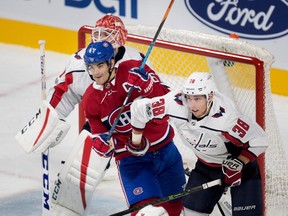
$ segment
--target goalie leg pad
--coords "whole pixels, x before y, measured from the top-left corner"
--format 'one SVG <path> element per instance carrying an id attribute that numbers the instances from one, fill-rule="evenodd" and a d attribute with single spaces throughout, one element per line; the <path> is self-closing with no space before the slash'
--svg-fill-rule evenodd
<path id="1" fill-rule="evenodd" d="M 70 125 L 64 121 L 60 120 L 57 113 L 53 107 L 46 101 L 42 101 L 42 103 L 38 111 L 32 119 L 25 125 L 21 131 L 14 137 L 27 153 L 34 152 L 41 152 L 45 151 L 48 147 L 52 147 L 56 145 L 61 142 L 68 132 L 70 128 Z"/>
<path id="2" fill-rule="evenodd" d="M 53 206 L 53 210 L 51 214 L 53 216 L 83 216 L 65 207 L 58 204 L 57 204 Z"/>
<path id="3" fill-rule="evenodd" d="M 83 130 L 78 137 L 68 158 L 62 168 L 55 183 L 52 198 L 52 203 L 54 203 L 54 208 L 52 205 L 52 212 L 53 212 L 62 208 L 66 208 L 80 215 L 84 215 L 84 213 L 92 198 L 93 193 L 96 187 L 102 180 L 108 163 L 109 163 L 110 158 L 106 158 L 99 156 L 96 152 L 92 150 L 92 139 L 91 135 L 87 130 Z M 61 208 L 57 207 L 59 204 Z"/>

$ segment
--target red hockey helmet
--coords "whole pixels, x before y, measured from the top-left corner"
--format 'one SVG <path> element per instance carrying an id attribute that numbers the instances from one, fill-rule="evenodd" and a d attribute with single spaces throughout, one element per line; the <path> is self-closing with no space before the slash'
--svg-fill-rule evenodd
<path id="1" fill-rule="evenodd" d="M 113 46 L 115 48 L 119 48 L 117 47 L 122 46 L 125 44 L 127 37 L 127 31 L 123 22 L 120 18 L 111 14 L 107 14 L 96 22 L 95 27 L 92 31 L 92 38 L 93 42 L 97 42 L 105 40 L 109 41 Z"/>

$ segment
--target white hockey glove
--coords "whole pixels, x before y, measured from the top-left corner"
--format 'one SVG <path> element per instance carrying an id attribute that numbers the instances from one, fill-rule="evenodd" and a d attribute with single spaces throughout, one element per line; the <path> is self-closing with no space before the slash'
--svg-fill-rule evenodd
<path id="1" fill-rule="evenodd" d="M 141 156 L 145 155 L 148 150 L 150 146 L 150 143 L 148 139 L 141 134 L 141 138 L 139 143 L 137 142 L 136 144 L 133 140 L 133 139 L 129 138 L 126 145 L 127 150 L 132 154 L 136 156 Z"/>
<path id="2" fill-rule="evenodd" d="M 14 137 L 27 153 L 34 152 L 41 152 L 45 151 L 49 147 L 53 147 L 61 142 L 68 132 L 70 128 L 70 125 L 64 121 L 59 119 L 58 115 L 54 108 L 46 101 L 42 101 L 42 103 L 38 111 L 35 115 L 24 127 L 20 132 Z"/>
<path id="3" fill-rule="evenodd" d="M 136 215 L 137 216 L 169 216 L 168 212 L 162 207 L 161 206 L 157 207 L 153 206 L 154 205 L 149 205 L 145 207 L 139 211 Z"/>

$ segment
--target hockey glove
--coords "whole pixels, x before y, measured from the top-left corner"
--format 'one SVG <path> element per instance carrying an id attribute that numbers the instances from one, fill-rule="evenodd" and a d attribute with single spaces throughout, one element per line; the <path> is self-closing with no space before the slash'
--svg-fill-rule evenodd
<path id="1" fill-rule="evenodd" d="M 55 110 L 47 101 L 43 100 L 37 112 L 34 116 L 21 131 L 18 132 L 15 138 L 27 153 L 36 152 L 41 152 L 45 151 L 49 147 L 53 147 L 60 143 L 69 131 L 70 125 L 64 121 L 60 120 L 58 114 Z"/>
<path id="2" fill-rule="evenodd" d="M 134 68 L 130 70 L 129 71 L 128 80 L 128 84 L 136 89 L 141 93 L 143 94 L 141 95 L 145 97 L 147 96 L 152 92 L 153 88 L 152 89 L 153 83 L 153 82 L 151 78 L 144 69 L 140 70 L 139 68 Z"/>
<path id="3" fill-rule="evenodd" d="M 98 154 L 101 156 L 106 157 L 110 157 L 113 153 L 113 148 L 110 144 L 108 140 L 108 135 L 106 134 L 100 134 L 94 138 L 93 145 L 93 150 Z"/>
<path id="4" fill-rule="evenodd" d="M 132 154 L 136 156 L 141 156 L 145 155 L 148 150 L 150 146 L 150 143 L 146 137 L 142 136 L 141 140 L 142 141 L 138 144 L 133 143 L 131 138 L 128 139 L 126 147 L 128 151 Z"/>
<path id="5" fill-rule="evenodd" d="M 242 174 L 243 169 L 245 164 L 240 159 L 236 158 L 227 158 L 227 159 L 223 161 L 222 166 L 222 184 L 228 187 L 238 186 L 241 184 Z"/>

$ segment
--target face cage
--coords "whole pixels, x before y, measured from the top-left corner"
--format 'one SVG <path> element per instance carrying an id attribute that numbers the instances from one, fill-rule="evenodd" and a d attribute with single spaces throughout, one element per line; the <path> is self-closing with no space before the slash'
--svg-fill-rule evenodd
<path id="1" fill-rule="evenodd" d="M 113 48 L 117 48 L 120 47 L 120 46 L 117 40 L 120 35 L 120 31 L 116 30 L 112 30 L 107 28 L 99 27 L 95 27 L 92 31 L 92 38 L 93 42 L 100 42 L 105 40 L 111 43 L 113 47 Z"/>

